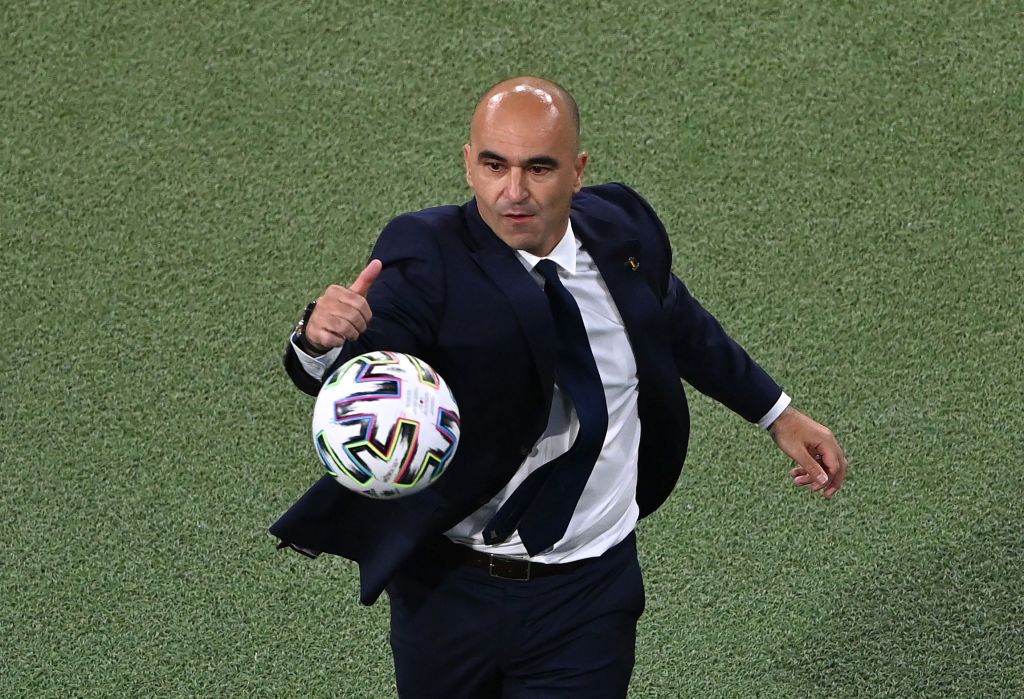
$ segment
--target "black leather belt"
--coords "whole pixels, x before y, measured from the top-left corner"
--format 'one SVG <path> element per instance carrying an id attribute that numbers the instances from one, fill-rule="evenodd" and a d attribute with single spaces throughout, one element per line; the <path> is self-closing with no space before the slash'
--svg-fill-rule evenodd
<path id="1" fill-rule="evenodd" d="M 579 568 L 595 560 L 593 558 L 563 563 L 551 564 L 491 555 L 447 540 L 437 547 L 438 551 L 451 562 L 476 568 L 486 571 L 493 577 L 512 580 L 525 581 L 535 578 L 566 573 Z"/>

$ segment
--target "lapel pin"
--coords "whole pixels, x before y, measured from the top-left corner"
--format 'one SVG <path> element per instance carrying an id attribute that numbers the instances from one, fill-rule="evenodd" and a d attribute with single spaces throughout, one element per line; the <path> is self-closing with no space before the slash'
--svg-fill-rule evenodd
<path id="1" fill-rule="evenodd" d="M 626 265 L 630 270 L 636 272 L 639 268 L 639 260 L 634 256 L 629 256 L 626 261 Z"/>

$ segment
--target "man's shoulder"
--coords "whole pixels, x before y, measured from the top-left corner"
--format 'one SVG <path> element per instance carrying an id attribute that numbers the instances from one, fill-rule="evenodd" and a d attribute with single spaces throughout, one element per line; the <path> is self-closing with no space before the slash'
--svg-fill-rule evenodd
<path id="1" fill-rule="evenodd" d="M 613 202 L 625 201 L 641 197 L 636 191 L 624 183 L 616 181 L 593 185 L 584 186 L 576 195 L 577 198 L 596 199 Z"/>
<path id="2" fill-rule="evenodd" d="M 463 207 L 447 205 L 399 214 L 386 223 L 378 236 L 374 249 L 374 255 L 396 257 L 410 257 L 432 259 L 449 251 L 463 247 L 467 224 Z"/>
<path id="3" fill-rule="evenodd" d="M 447 228 L 452 224 L 463 220 L 463 208 L 458 205 L 441 205 L 401 214 L 392 219 L 391 224 L 397 223 L 406 225 L 423 226 L 430 228 Z"/>
<path id="4" fill-rule="evenodd" d="M 624 217 L 634 221 L 639 217 L 656 217 L 653 209 L 640 194 L 626 184 L 619 182 L 611 182 L 598 185 L 584 187 L 573 196 L 572 208 L 580 213 L 613 221 Z"/>
<path id="5" fill-rule="evenodd" d="M 378 239 L 379 244 L 415 249 L 427 247 L 436 250 L 440 250 L 451 244 L 458 244 L 465 234 L 466 224 L 464 208 L 456 205 L 442 205 L 400 214 L 391 219 L 384 227 Z"/>

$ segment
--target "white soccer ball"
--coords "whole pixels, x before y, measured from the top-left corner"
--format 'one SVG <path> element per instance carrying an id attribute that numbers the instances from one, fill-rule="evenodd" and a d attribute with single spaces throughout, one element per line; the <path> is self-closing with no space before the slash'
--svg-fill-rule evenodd
<path id="1" fill-rule="evenodd" d="M 317 454 L 335 480 L 348 489 L 373 498 L 386 499 L 410 495 L 427 487 L 442 475 L 456 450 L 460 433 L 459 411 L 453 395 L 439 374 L 422 360 L 404 353 L 376 351 L 355 357 L 337 369 L 325 382 L 316 400 L 312 422 L 313 441 Z"/>

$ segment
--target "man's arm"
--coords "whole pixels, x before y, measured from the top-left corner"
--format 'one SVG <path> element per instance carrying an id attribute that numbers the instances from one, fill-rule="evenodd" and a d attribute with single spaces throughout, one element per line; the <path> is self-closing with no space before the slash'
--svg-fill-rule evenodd
<path id="1" fill-rule="evenodd" d="M 372 315 L 367 296 L 382 269 L 381 260 L 372 259 L 349 288 L 336 284 L 331 284 L 317 300 L 308 319 L 303 325 L 300 337 L 294 338 L 307 355 L 318 356 L 340 347 L 347 341 L 354 341 L 365 332 Z"/>
<path id="2" fill-rule="evenodd" d="M 674 358 L 681 377 L 694 387 L 749 420 L 768 430 L 780 449 L 797 463 L 790 473 L 796 486 L 811 485 L 813 491 L 822 491 L 826 498 L 832 497 L 844 483 L 847 467 L 847 460 L 838 442 L 828 429 L 792 407 L 789 398 L 766 372 L 725 331 L 719 322 L 692 297 L 680 279 L 666 269 L 667 282 L 663 285 L 662 304 L 670 318 Z M 625 194 L 619 203 L 632 208 L 631 215 L 646 215 L 658 233 L 665 251 L 670 255 L 671 245 L 663 225 L 651 206 L 639 194 L 622 184 L 607 188 L 606 195 Z"/>
<path id="3" fill-rule="evenodd" d="M 289 340 L 284 359 L 286 370 L 293 381 L 301 390 L 312 395 L 316 394 L 328 369 L 338 357 L 345 342 L 356 340 L 366 330 L 372 315 L 366 295 L 381 272 L 382 262 L 373 258 L 349 288 L 335 283 L 330 285 L 307 312 Z"/>
<path id="4" fill-rule="evenodd" d="M 680 280 L 672 275 L 666 300 L 673 316 L 673 346 L 681 377 L 697 389 L 762 427 L 766 427 L 779 448 L 797 464 L 790 472 L 796 486 L 809 486 L 829 499 L 843 486 L 848 462 L 839 443 L 829 429 L 789 405 L 789 399 L 765 371 L 727 334 L 718 321 L 691 296 Z"/>
<path id="5" fill-rule="evenodd" d="M 422 220 L 412 215 L 405 215 L 392 220 L 382 232 L 371 254 L 371 261 L 351 286 L 331 285 L 319 298 L 302 331 L 302 341 L 293 334 L 286 348 L 284 359 L 286 371 L 298 388 L 311 395 L 318 394 L 324 378 L 340 364 L 361 353 L 381 349 L 405 352 L 416 355 L 431 342 L 440 315 L 444 297 L 443 262 L 433 231 L 426 229 Z"/>
<path id="6" fill-rule="evenodd" d="M 699 304 L 676 275 L 670 275 L 667 292 L 662 301 L 663 306 L 669 314 L 674 358 L 681 378 L 698 390 L 724 405 L 753 423 L 760 423 L 774 411 L 778 414 L 781 399 L 783 408 L 788 404 L 780 387 L 724 329 L 716 318 Z"/>

